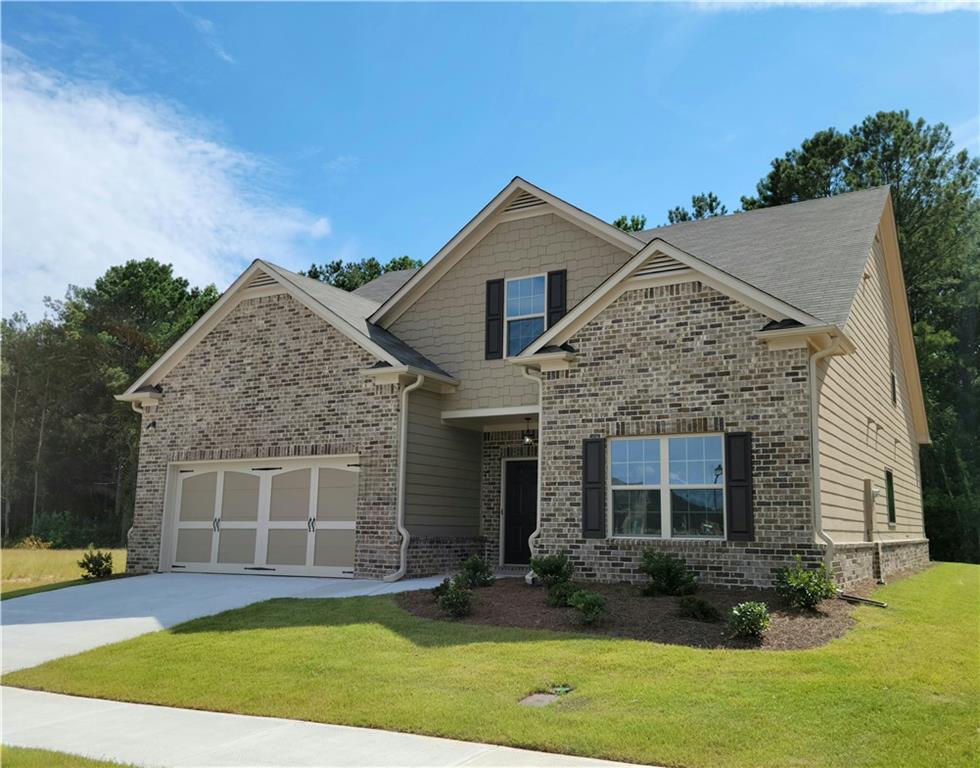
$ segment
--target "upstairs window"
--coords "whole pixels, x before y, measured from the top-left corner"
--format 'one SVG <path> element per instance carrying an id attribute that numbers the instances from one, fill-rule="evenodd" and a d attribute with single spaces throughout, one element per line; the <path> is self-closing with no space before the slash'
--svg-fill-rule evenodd
<path id="1" fill-rule="evenodd" d="M 519 354 L 539 336 L 543 333 L 545 326 L 546 288 L 546 275 L 540 275 L 506 280 L 505 314 L 506 324 L 507 356 L 514 356 Z"/>
<path id="2" fill-rule="evenodd" d="M 891 387 L 891 401 L 893 405 L 897 405 L 897 381 L 896 374 L 892 370 L 890 383 Z"/>

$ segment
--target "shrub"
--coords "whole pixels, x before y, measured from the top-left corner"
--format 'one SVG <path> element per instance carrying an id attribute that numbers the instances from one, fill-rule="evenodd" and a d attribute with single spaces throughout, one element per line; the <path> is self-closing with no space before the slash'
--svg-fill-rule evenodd
<path id="1" fill-rule="evenodd" d="M 680 597 L 677 601 L 680 616 L 704 622 L 715 622 L 721 620 L 721 615 L 715 606 L 702 598 L 691 595 Z"/>
<path id="2" fill-rule="evenodd" d="M 569 599 L 569 604 L 580 612 L 582 622 L 586 624 L 593 624 L 599 621 L 607 612 L 605 597 L 601 594 L 580 589 L 573 594 Z"/>
<path id="3" fill-rule="evenodd" d="M 90 550 L 85 552 L 78 564 L 83 572 L 82 579 L 94 579 L 105 578 L 111 576 L 113 569 L 111 552 Z"/>
<path id="4" fill-rule="evenodd" d="M 433 597 L 437 600 L 449 589 L 454 577 L 447 577 L 438 585 L 431 590 Z"/>
<path id="5" fill-rule="evenodd" d="M 532 570 L 544 586 L 549 588 L 559 583 L 570 581 L 573 569 L 572 565 L 564 553 L 537 557 L 531 557 L 530 566 Z"/>
<path id="6" fill-rule="evenodd" d="M 35 550 L 50 549 L 52 546 L 52 542 L 45 540 L 38 536 L 34 535 L 29 535 L 13 546 L 19 549 L 26 549 Z"/>
<path id="7" fill-rule="evenodd" d="M 690 595 L 697 591 L 697 582 L 694 576 L 688 569 L 684 560 L 650 549 L 643 551 L 640 570 L 650 578 L 650 583 L 644 588 L 644 593 L 650 595 L 664 594 L 669 595 Z"/>
<path id="8" fill-rule="evenodd" d="M 771 624 L 771 619 L 769 611 L 765 603 L 759 602 L 743 602 L 733 608 L 729 617 L 729 628 L 736 637 L 745 638 L 759 638 Z"/>
<path id="9" fill-rule="evenodd" d="M 549 589 L 547 599 L 548 605 L 555 607 L 571 607 L 571 598 L 580 591 L 579 587 L 570 582 L 566 581 L 552 585 Z"/>
<path id="10" fill-rule="evenodd" d="M 801 558 L 797 555 L 795 564 L 784 569 L 777 578 L 777 593 L 791 605 L 800 609 L 812 609 L 821 601 L 835 596 L 838 591 L 823 562 L 818 568 L 808 569 L 803 566 Z"/>
<path id="11" fill-rule="evenodd" d="M 470 614 L 472 610 L 472 591 L 460 584 L 454 579 L 448 579 L 442 584 L 445 588 L 437 598 L 438 605 L 445 613 L 454 619 L 458 619 Z"/>
<path id="12" fill-rule="evenodd" d="M 456 578 L 464 585 L 469 588 L 474 588 L 487 587 L 493 585 L 495 581 L 495 577 L 492 569 L 486 560 L 476 555 L 473 555 L 463 562 L 460 572 Z"/>

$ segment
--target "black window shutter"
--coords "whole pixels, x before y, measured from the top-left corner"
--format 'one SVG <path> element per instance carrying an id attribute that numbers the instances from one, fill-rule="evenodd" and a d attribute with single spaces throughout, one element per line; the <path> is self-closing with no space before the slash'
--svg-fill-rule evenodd
<path id="1" fill-rule="evenodd" d="M 726 460 L 725 475 L 726 481 L 727 539 L 737 541 L 752 541 L 754 536 L 753 492 L 752 481 L 752 444 L 751 433 L 726 433 L 725 438 L 725 448 Z"/>
<path id="2" fill-rule="evenodd" d="M 566 313 L 566 270 L 550 271 L 547 276 L 547 324 L 549 328 L 558 322 Z"/>
<path id="3" fill-rule="evenodd" d="M 605 438 L 583 439 L 583 476 L 582 509 L 583 537 L 588 538 L 604 538 L 606 534 L 605 507 Z"/>
<path id="4" fill-rule="evenodd" d="M 487 281 L 486 285 L 485 346 L 485 359 L 501 359 L 503 355 L 504 333 L 504 279 L 496 279 Z"/>

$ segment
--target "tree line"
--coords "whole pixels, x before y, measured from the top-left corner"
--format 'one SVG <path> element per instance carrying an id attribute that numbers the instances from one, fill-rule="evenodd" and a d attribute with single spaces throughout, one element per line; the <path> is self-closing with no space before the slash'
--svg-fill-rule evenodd
<path id="1" fill-rule="evenodd" d="M 63 301 L 48 301 L 49 317 L 32 322 L 20 313 L 3 320 L 0 353 L 1 532 L 5 543 L 33 533 L 62 546 L 123 544 L 132 517 L 138 450 L 138 416 L 115 399 L 219 298 L 215 286 L 192 287 L 168 266 L 147 258 L 112 267 L 90 287 L 70 287 Z M 947 126 L 910 119 L 907 112 L 882 112 L 871 116 L 844 133 L 832 128 L 818 132 L 775 160 L 752 194 L 740 198 L 740 210 L 749 210 L 886 184 L 892 188 L 917 351 L 933 443 L 921 450 L 927 533 L 934 559 L 980 561 L 980 237 L 979 160 L 955 149 Z M 387 271 L 417 267 L 422 263 L 403 255 L 383 265 L 375 259 L 312 265 L 305 275 L 349 291 Z M 728 213 L 718 196 L 709 192 L 692 196 L 691 207 L 677 206 L 666 213 L 669 224 Z M 645 228 L 645 216 L 622 216 L 613 223 L 630 232 Z"/>

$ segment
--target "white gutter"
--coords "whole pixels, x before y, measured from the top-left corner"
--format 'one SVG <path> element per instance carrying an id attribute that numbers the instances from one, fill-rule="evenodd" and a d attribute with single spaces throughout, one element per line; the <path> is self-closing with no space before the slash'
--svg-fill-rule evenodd
<path id="1" fill-rule="evenodd" d="M 541 491 L 541 461 L 543 430 L 543 374 L 532 375 L 528 366 L 521 367 L 522 376 L 537 383 L 539 400 L 538 407 L 538 445 L 537 456 L 538 462 L 536 500 L 536 526 L 528 538 L 528 543 L 532 556 L 536 555 L 534 542 L 540 537 Z"/>
<path id="2" fill-rule="evenodd" d="M 408 411 L 408 394 L 423 385 L 425 378 L 423 374 L 417 374 L 415 382 L 402 389 L 401 398 L 399 445 L 399 460 L 396 507 L 397 511 L 397 528 L 402 540 L 400 550 L 400 564 L 398 570 L 384 577 L 383 581 L 388 582 L 396 581 L 404 577 L 407 570 L 407 553 L 411 535 L 404 525 L 404 503 L 406 479 L 406 454 Z"/>
<path id="3" fill-rule="evenodd" d="M 841 336 L 833 336 L 830 345 L 812 354 L 809 359 L 810 411 L 811 460 L 812 474 L 812 505 L 814 530 L 817 537 L 827 545 L 824 560 L 828 573 L 832 573 L 832 569 L 835 541 L 822 529 L 822 521 L 820 495 L 819 409 L 819 393 L 817 379 L 817 365 L 819 361 L 838 352 L 842 348 L 845 339 Z"/>

